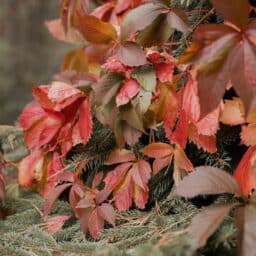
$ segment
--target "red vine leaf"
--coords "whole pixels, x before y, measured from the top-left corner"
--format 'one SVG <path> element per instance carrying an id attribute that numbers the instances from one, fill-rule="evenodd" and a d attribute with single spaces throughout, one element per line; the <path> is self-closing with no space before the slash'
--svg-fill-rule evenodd
<path id="1" fill-rule="evenodd" d="M 191 223 L 189 227 L 188 228 L 188 234 L 194 239 L 196 248 L 200 248 L 204 246 L 206 243 L 209 237 L 215 232 L 231 209 L 234 207 L 234 204 L 226 204 L 224 205 L 215 205 L 205 208 L 198 214 L 193 218 Z M 204 223 L 204 225 L 200 224 Z"/>
<path id="2" fill-rule="evenodd" d="M 181 196 L 188 198 L 192 198 L 199 195 L 208 195 L 215 194 L 228 193 L 237 195 L 241 195 L 241 190 L 236 180 L 229 174 L 217 168 L 206 166 L 204 167 L 199 167 L 195 168 L 195 171 L 191 173 L 182 180 L 174 190 L 173 194 Z"/>

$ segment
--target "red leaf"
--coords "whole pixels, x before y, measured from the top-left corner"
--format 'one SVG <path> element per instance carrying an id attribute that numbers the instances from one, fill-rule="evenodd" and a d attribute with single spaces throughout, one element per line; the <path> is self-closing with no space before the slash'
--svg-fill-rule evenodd
<path id="1" fill-rule="evenodd" d="M 49 214 L 54 203 L 58 198 L 61 194 L 63 192 L 69 187 L 73 184 L 71 183 L 67 183 L 60 185 L 56 187 L 51 191 L 50 192 L 47 197 L 44 206 L 44 210 L 43 215 L 45 216 Z"/>
<path id="2" fill-rule="evenodd" d="M 90 216 L 88 220 L 88 227 L 91 235 L 94 239 L 98 239 L 100 234 L 103 229 L 104 225 L 104 219 L 100 216 L 98 208 L 95 208 L 90 215 Z"/>
<path id="3" fill-rule="evenodd" d="M 48 86 L 33 86 L 32 89 L 34 98 L 39 102 L 42 108 L 51 109 L 53 108 L 53 104 L 49 98 L 48 97 Z"/>
<path id="4" fill-rule="evenodd" d="M 93 127 L 92 117 L 91 116 L 89 99 L 88 98 L 84 100 L 80 107 L 80 114 L 78 122 L 79 130 L 81 139 L 85 145 L 88 142 L 91 136 Z"/>
<path id="5" fill-rule="evenodd" d="M 176 143 L 182 147 L 183 148 L 185 148 L 187 142 L 187 138 L 189 121 L 188 117 L 184 110 L 182 110 L 179 117 L 177 124 L 175 128 L 175 130 L 172 134 L 170 140 L 171 138 L 171 142 Z"/>
<path id="6" fill-rule="evenodd" d="M 252 125 L 244 126 L 242 127 L 241 136 L 242 143 L 248 146 L 252 146 L 256 145 L 256 124 L 250 124 Z"/>
<path id="7" fill-rule="evenodd" d="M 169 62 L 160 62 L 155 65 L 156 70 L 156 74 L 159 80 L 163 83 L 172 81 L 173 78 L 174 64 Z"/>
<path id="8" fill-rule="evenodd" d="M 220 106 L 218 106 L 215 110 L 209 113 L 203 118 L 200 121 L 195 124 L 197 128 L 199 134 L 205 135 L 208 136 L 214 135 L 217 131 L 219 127 L 220 108 Z"/>
<path id="9" fill-rule="evenodd" d="M 155 142 L 157 143 L 152 143 L 146 146 L 143 150 L 144 154 L 148 156 L 148 157 L 155 158 L 161 158 L 172 155 L 174 151 L 172 146 L 168 144 L 159 142 Z"/>
<path id="10" fill-rule="evenodd" d="M 252 189 L 256 188 L 256 173 L 255 166 L 256 146 L 254 146 L 249 148 L 239 163 L 234 173 L 234 176 L 241 188 L 244 195 L 246 196 L 250 194 L 252 190 Z"/>
<path id="11" fill-rule="evenodd" d="M 118 92 L 116 98 L 116 104 L 119 108 L 119 106 L 127 104 L 130 100 L 138 94 L 141 89 L 140 85 L 138 83 L 135 79 L 127 79 L 121 86 L 121 87 Z"/>
<path id="12" fill-rule="evenodd" d="M 35 102 L 31 102 L 24 108 L 19 118 L 19 123 L 21 127 L 25 130 L 27 130 L 32 127 L 35 123 L 39 121 L 45 117 L 45 113 L 43 109 L 40 106 L 40 105 Z"/>
<path id="13" fill-rule="evenodd" d="M 124 149 L 117 149 L 113 151 L 105 162 L 106 165 L 112 165 L 114 164 L 128 162 L 137 160 L 135 155 L 132 151 Z"/>
<path id="14" fill-rule="evenodd" d="M 99 191 L 96 196 L 95 199 L 95 201 L 97 205 L 102 203 L 107 200 L 109 196 L 111 193 L 111 191 L 105 190 L 106 189 Z"/>
<path id="15" fill-rule="evenodd" d="M 37 149 L 46 144 L 51 142 L 57 134 L 61 127 L 63 122 L 63 114 L 50 110 L 40 110 L 40 107 L 33 104 L 29 104 L 24 110 L 20 117 L 20 123 L 23 128 L 27 130 L 24 131 L 25 139 L 26 143 L 29 149 Z M 26 122 L 25 120 L 26 117 Z"/>
<path id="16" fill-rule="evenodd" d="M 148 194 L 148 188 L 145 190 L 144 190 L 139 186 L 135 183 L 134 182 L 134 186 L 133 197 L 134 201 L 137 207 L 141 209 L 144 209 L 148 200 L 149 195 Z"/>
<path id="17" fill-rule="evenodd" d="M 122 185 L 116 193 L 114 193 L 115 206 L 118 210 L 119 211 L 125 211 L 129 209 L 132 205 L 133 194 L 133 190 L 131 181 L 130 177 L 128 177 L 123 186 L 123 183 Z"/>
<path id="18" fill-rule="evenodd" d="M 132 72 L 132 68 L 126 66 L 122 64 L 118 56 L 119 55 L 114 55 L 110 57 L 109 57 L 103 65 L 104 68 L 111 72 L 118 72 L 123 73 L 127 75 Z"/>
<path id="19" fill-rule="evenodd" d="M 189 78 L 184 89 L 184 91 L 182 97 L 182 107 L 191 120 L 191 121 L 196 122 L 199 120 L 200 114 L 200 109 L 198 93 L 197 85 L 197 81 L 191 77 L 189 77 Z"/>
<path id="20" fill-rule="evenodd" d="M 96 174 L 93 179 L 92 184 L 92 188 L 95 188 L 102 182 L 104 174 L 102 171 L 97 173 Z"/>
<path id="21" fill-rule="evenodd" d="M 214 153 L 217 151 L 216 140 L 216 136 L 212 135 L 213 136 L 208 136 L 199 134 L 196 127 L 192 124 L 191 124 L 189 128 L 189 140 L 194 143 L 200 148 L 209 152 L 210 153 Z"/>
<path id="22" fill-rule="evenodd" d="M 147 184 L 150 178 L 151 170 L 150 164 L 144 160 L 140 160 L 133 164 L 133 165 L 131 169 L 130 170 L 134 183 L 138 185 L 142 190 L 147 191 Z"/>
<path id="23" fill-rule="evenodd" d="M 115 212 L 113 207 L 109 204 L 103 203 L 102 205 L 98 207 L 98 212 L 99 214 L 102 218 L 113 226 L 115 226 Z"/>
<path id="24" fill-rule="evenodd" d="M 123 163 L 117 166 L 113 171 L 109 172 L 104 180 L 104 181 L 106 185 L 105 189 L 107 190 L 111 190 L 112 191 L 122 180 L 125 176 L 125 175 L 129 169 L 129 168 L 134 164 L 129 162 L 127 163 Z"/>
<path id="25" fill-rule="evenodd" d="M 49 89 L 48 96 L 51 101 L 55 103 L 55 110 L 60 111 L 60 110 L 65 108 L 65 107 L 69 106 L 77 100 L 82 97 L 84 97 L 84 93 L 78 89 L 68 84 L 63 82 L 56 81 L 52 83 Z"/>
<path id="26" fill-rule="evenodd" d="M 197 167 L 195 171 L 191 173 L 187 176 L 181 181 L 179 183 L 173 193 L 175 195 L 179 195 L 183 197 L 190 198 L 200 195 L 206 195 L 217 194 L 228 193 L 237 195 L 241 195 L 241 189 L 236 181 L 231 175 L 226 172 L 214 167 L 204 166 L 206 167 Z"/>
<path id="27" fill-rule="evenodd" d="M 31 187 L 34 181 L 35 182 L 36 180 L 36 176 L 41 177 L 39 176 L 43 176 L 44 169 L 43 171 L 44 163 L 44 156 L 42 152 L 38 150 L 35 150 L 29 155 L 22 159 L 20 163 L 19 164 L 18 181 L 21 186 L 27 187 Z"/>
<path id="28" fill-rule="evenodd" d="M 178 184 L 183 177 L 183 173 L 184 171 L 189 172 L 194 170 L 194 168 L 192 164 L 186 155 L 182 148 L 181 148 L 177 145 L 175 146 L 174 155 L 174 170 L 173 175 L 175 183 L 176 184 Z"/>

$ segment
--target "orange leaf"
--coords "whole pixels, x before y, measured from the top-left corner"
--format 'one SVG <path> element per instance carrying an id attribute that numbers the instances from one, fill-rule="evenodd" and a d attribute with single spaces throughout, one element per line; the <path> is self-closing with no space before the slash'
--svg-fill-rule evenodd
<path id="1" fill-rule="evenodd" d="M 170 155 L 173 154 L 173 147 L 170 145 L 165 143 L 157 142 L 156 143 L 152 143 L 146 146 L 143 150 L 144 154 L 148 156 L 148 157 L 155 158 L 162 158 Z"/>
<path id="2" fill-rule="evenodd" d="M 252 190 L 256 188 L 256 167 L 255 162 L 256 158 L 256 146 L 254 146 L 249 148 L 239 163 L 234 173 L 235 178 L 239 184 L 242 190 L 244 195 L 246 196 L 250 194 Z"/>
<path id="3" fill-rule="evenodd" d="M 230 125 L 239 125 L 245 123 L 245 117 L 244 119 L 245 112 L 243 104 L 240 98 L 235 97 L 231 100 L 225 100 L 224 108 L 221 114 L 220 121 L 225 124 Z"/>
<path id="4" fill-rule="evenodd" d="M 77 17 L 75 20 L 75 25 L 86 40 L 92 43 L 99 44 L 108 44 L 116 40 L 117 38 L 117 34 L 115 29 L 110 23 L 104 22 L 94 16 L 88 15 L 82 15 L 78 13 L 77 12 Z"/>

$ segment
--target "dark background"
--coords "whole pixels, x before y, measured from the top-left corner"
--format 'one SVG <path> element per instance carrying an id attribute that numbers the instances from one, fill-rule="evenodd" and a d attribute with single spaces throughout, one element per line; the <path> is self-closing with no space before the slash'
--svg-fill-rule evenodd
<path id="1" fill-rule="evenodd" d="M 58 17 L 59 0 L 0 0 L 0 124 L 15 124 L 22 109 L 32 99 L 31 88 L 32 84 L 46 84 L 50 82 L 53 74 L 59 71 L 64 54 L 69 46 L 54 39 L 48 32 L 43 21 Z"/>

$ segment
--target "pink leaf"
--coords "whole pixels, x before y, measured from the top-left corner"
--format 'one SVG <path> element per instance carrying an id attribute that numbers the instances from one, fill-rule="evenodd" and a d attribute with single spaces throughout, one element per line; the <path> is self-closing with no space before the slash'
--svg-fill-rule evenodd
<path id="1" fill-rule="evenodd" d="M 98 212 L 99 214 L 102 218 L 113 226 L 115 226 L 115 212 L 113 207 L 109 204 L 103 203 L 102 205 L 98 207 Z"/>
<path id="2" fill-rule="evenodd" d="M 56 187 L 51 191 L 50 192 L 47 197 L 44 206 L 44 210 L 43 215 L 45 216 L 49 214 L 54 203 L 58 198 L 61 194 L 63 192 L 69 187 L 73 184 L 71 183 L 67 183 L 60 185 Z"/>
<path id="3" fill-rule="evenodd" d="M 94 239 L 98 239 L 100 234 L 103 229 L 104 225 L 104 219 L 101 217 L 97 208 L 95 208 L 92 212 L 89 218 L 88 223 L 88 227 L 91 235 Z"/>
<path id="4" fill-rule="evenodd" d="M 130 100 L 138 94 L 141 88 L 137 81 L 134 79 L 128 79 L 122 84 L 120 89 L 116 97 L 116 103 L 118 107 L 122 105 L 123 105 L 127 104 Z"/>

